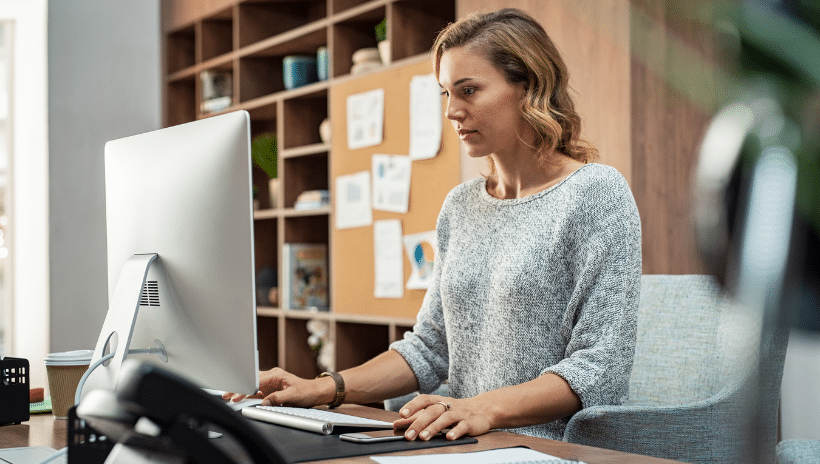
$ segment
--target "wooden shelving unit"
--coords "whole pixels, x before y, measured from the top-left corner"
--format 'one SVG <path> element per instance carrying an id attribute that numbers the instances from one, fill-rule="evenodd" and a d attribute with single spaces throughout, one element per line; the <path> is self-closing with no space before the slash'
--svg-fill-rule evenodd
<path id="1" fill-rule="evenodd" d="M 335 83 L 359 78 L 350 74 L 352 53 L 360 48 L 376 46 L 374 26 L 386 17 L 388 38 L 391 42 L 392 66 L 398 66 L 427 52 L 440 29 L 455 19 L 455 0 L 318 0 L 297 2 L 276 0 L 163 0 L 164 94 L 164 125 L 171 126 L 239 109 L 249 111 L 252 122 L 252 136 L 275 131 L 278 139 L 280 204 L 271 209 L 266 174 L 255 167 L 253 178 L 261 200 L 260 209 L 255 212 L 256 267 L 275 269 L 282 283 L 281 249 L 283 244 L 292 242 L 321 243 L 331 245 L 332 211 L 330 207 L 302 212 L 293 208 L 297 196 L 304 190 L 330 188 L 331 145 L 321 142 L 319 124 L 330 115 L 329 94 Z M 329 321 L 330 337 L 335 343 L 336 368 L 340 370 L 360 363 L 384 350 L 414 325 L 412 318 L 364 316 L 334 312 L 314 312 L 274 307 L 258 307 L 257 320 L 261 370 L 279 366 L 305 378 L 319 374 L 313 353 L 308 346 L 306 322 L 312 318 Z M 290 90 L 284 88 L 282 63 L 285 56 L 293 54 L 314 55 L 322 45 L 329 50 L 329 79 Z M 232 101 L 230 107 L 220 112 L 200 113 L 200 73 L 208 70 L 229 71 L 232 75 Z M 337 290 L 330 275 L 331 293 Z"/>

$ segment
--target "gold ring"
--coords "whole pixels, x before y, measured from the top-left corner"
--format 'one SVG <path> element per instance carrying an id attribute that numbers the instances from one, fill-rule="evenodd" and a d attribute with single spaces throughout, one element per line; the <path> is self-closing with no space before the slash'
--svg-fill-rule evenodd
<path id="1" fill-rule="evenodd" d="M 449 411 L 451 408 L 451 404 L 449 403 L 445 403 L 441 401 L 437 402 L 434 404 L 439 404 L 445 407 L 445 412 Z"/>

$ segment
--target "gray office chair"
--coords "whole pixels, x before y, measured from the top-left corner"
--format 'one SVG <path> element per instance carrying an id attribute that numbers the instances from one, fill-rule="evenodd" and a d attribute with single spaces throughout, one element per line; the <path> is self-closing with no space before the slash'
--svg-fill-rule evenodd
<path id="1" fill-rule="evenodd" d="M 565 431 L 564 439 L 570 442 L 689 462 L 704 463 L 755 462 L 752 453 L 758 453 L 759 462 L 773 462 L 777 435 L 777 408 L 787 341 L 785 330 L 764 338 L 762 373 L 758 376 L 758 350 L 762 317 L 734 304 L 722 295 L 715 278 L 699 275 L 643 275 L 638 314 L 638 329 L 635 359 L 629 386 L 629 396 L 621 406 L 595 406 L 581 410 L 571 418 Z M 757 422 L 757 439 L 749 432 Z M 761 395 L 755 395 L 759 378 Z M 758 411 L 757 421 L 748 411 Z"/>

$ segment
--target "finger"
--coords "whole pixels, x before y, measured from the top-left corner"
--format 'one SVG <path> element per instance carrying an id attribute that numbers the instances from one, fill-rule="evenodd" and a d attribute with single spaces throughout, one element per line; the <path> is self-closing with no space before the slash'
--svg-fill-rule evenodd
<path id="1" fill-rule="evenodd" d="M 444 398 L 442 397 L 427 395 L 418 395 L 406 404 L 400 411 L 400 415 L 405 418 L 407 418 L 419 411 L 423 410 Z"/>
<path id="2" fill-rule="evenodd" d="M 428 407 L 421 411 L 415 421 L 410 425 L 405 433 L 405 437 L 411 441 L 418 437 L 420 433 L 426 429 L 445 412 L 443 408 L 432 405 L 432 407 Z"/>
<path id="3" fill-rule="evenodd" d="M 429 425 L 419 433 L 419 438 L 426 441 L 432 438 L 443 430 L 451 425 L 456 421 L 453 414 L 447 413 L 446 412 L 438 416 L 430 425 Z"/>
<path id="4" fill-rule="evenodd" d="M 409 417 L 405 418 L 400 418 L 393 422 L 394 429 L 405 429 L 417 419 L 421 413 L 420 410 L 413 415 Z"/>
<path id="5" fill-rule="evenodd" d="M 448 432 L 446 434 L 446 439 L 451 440 L 455 440 L 463 436 L 468 433 L 469 429 L 469 425 L 465 421 L 461 421 Z"/>
<path id="6" fill-rule="evenodd" d="M 233 402 L 237 402 L 242 400 L 246 398 L 246 395 L 236 393 L 238 394 L 230 394 L 228 395 L 232 395 L 227 398 L 225 399 L 229 399 Z"/>

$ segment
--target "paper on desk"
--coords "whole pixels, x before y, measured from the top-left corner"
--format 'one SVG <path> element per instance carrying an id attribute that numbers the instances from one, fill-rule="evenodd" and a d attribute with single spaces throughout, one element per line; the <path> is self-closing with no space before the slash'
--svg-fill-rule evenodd
<path id="1" fill-rule="evenodd" d="M 408 156 L 376 154 L 372 156 L 373 204 L 373 209 L 405 214 L 408 212 L 411 175 L 411 161 Z"/>
<path id="2" fill-rule="evenodd" d="M 374 237 L 375 277 L 374 294 L 375 298 L 403 298 L 404 265 L 402 253 L 402 230 L 400 220 L 395 219 L 389 220 L 374 221 Z"/>
<path id="3" fill-rule="evenodd" d="M 370 174 L 367 170 L 353 174 L 336 177 L 335 193 L 336 197 L 335 206 L 336 229 L 342 229 L 367 226 L 373 223 L 370 196 Z"/>
<path id="4" fill-rule="evenodd" d="M 348 148 L 352 150 L 381 144 L 383 139 L 384 111 L 384 89 L 377 89 L 370 91 L 348 96 L 346 102 L 347 124 Z"/>
<path id="5" fill-rule="evenodd" d="M 443 462 L 450 464 L 543 464 L 577 463 L 579 461 L 570 461 L 523 447 L 516 447 L 464 453 L 441 454 L 410 456 L 371 456 L 370 458 L 380 464 L 437 464 Z"/>
<path id="6" fill-rule="evenodd" d="M 441 89 L 434 74 L 414 76 L 411 80 L 410 87 L 410 133 L 409 154 L 411 159 L 416 160 L 434 158 L 440 149 L 442 134 L 442 104 Z"/>

